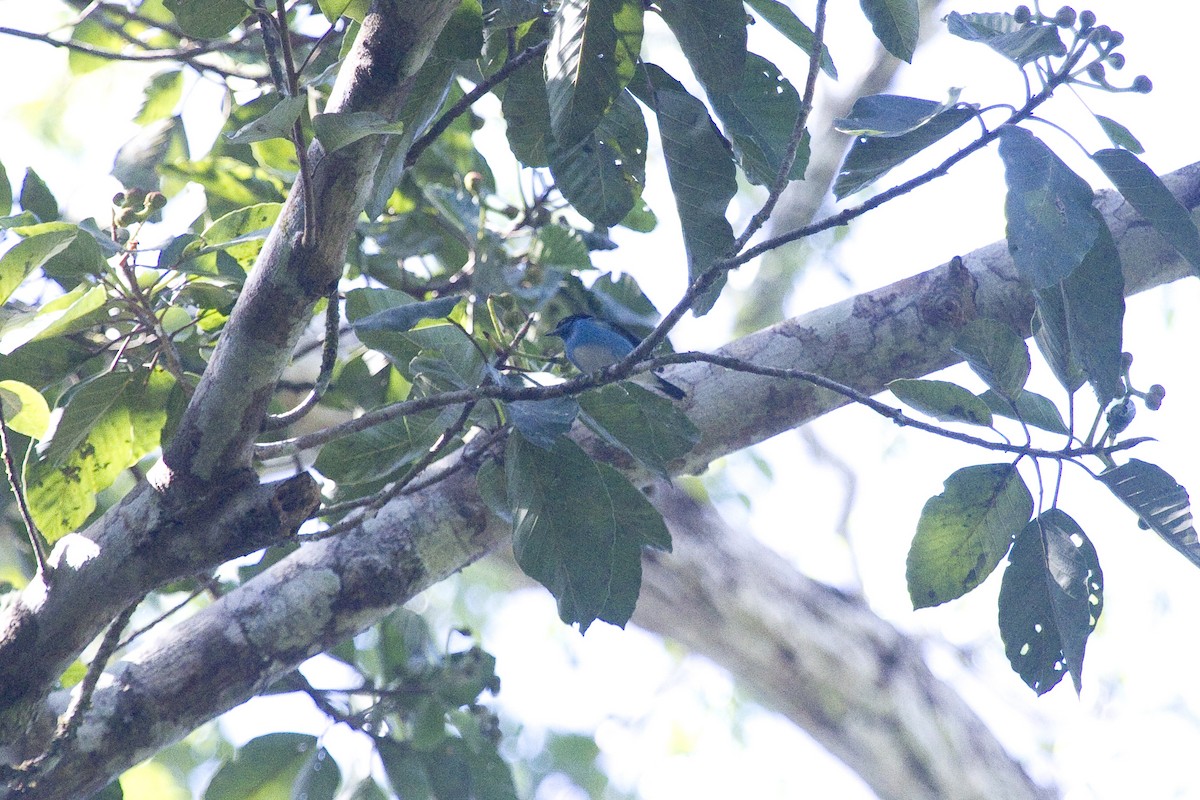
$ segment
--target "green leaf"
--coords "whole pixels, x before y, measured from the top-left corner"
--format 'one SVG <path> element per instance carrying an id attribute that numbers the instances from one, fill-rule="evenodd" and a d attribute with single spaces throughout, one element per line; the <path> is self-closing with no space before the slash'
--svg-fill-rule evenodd
<path id="1" fill-rule="evenodd" d="M 78 234 L 78 228 L 73 227 L 65 229 L 58 228 L 29 236 L 13 246 L 0 257 L 0 303 L 5 302 L 30 273 L 42 266 L 49 260 L 66 249 Z"/>
<path id="2" fill-rule="evenodd" d="M 1082 668 L 1087 639 L 1096 626 L 1103 604 L 1103 576 L 1094 547 L 1077 523 L 1061 510 L 1051 509 L 1027 524 L 1012 545 L 999 596 L 999 625 L 1007 656 L 1013 668 L 1038 695 L 1046 693 L 1060 681 L 1065 671 L 1071 674 L 1077 693 L 1081 690 Z"/>
<path id="3" fill-rule="evenodd" d="M 104 52 L 121 53 L 129 44 L 118 32 L 102 22 L 100 15 L 92 14 L 82 20 L 72 29 L 70 42 L 94 48 Z M 72 75 L 79 76 L 112 64 L 115 60 L 74 49 L 68 51 L 67 62 Z"/>
<path id="4" fill-rule="evenodd" d="M 1062 282 L 1062 293 L 1072 357 L 1077 361 L 1102 404 L 1123 394 L 1121 357 L 1122 349 L 1124 302 L 1124 281 L 1119 252 L 1111 235 L 1101 219 L 1098 239 L 1081 265 Z"/>
<path id="5" fill-rule="evenodd" d="M 1140 155 L 1144 153 L 1145 149 L 1132 133 L 1125 126 L 1110 118 L 1099 114 L 1093 114 L 1108 138 L 1115 146 L 1124 148 L 1135 154 Z"/>
<path id="6" fill-rule="evenodd" d="M 578 143 L 596 128 L 604 114 L 616 100 L 632 77 L 641 47 L 643 5 L 637 0 L 564 0 L 555 15 L 545 62 L 547 95 L 553 136 L 564 148 Z"/>
<path id="7" fill-rule="evenodd" d="M 675 36 L 694 73 L 708 91 L 723 93 L 735 91 L 740 77 L 743 73 L 747 38 L 745 12 L 741 0 L 706 0 L 702 3 L 691 0 L 663 0 L 658 3 L 664 20 Z"/>
<path id="8" fill-rule="evenodd" d="M 158 446 L 160 433 L 167 420 L 168 399 L 175 380 L 162 370 L 149 373 L 116 372 L 103 374 L 82 385 L 70 396 L 58 425 L 39 460 L 27 466 L 27 496 L 34 521 L 49 541 L 53 542 L 79 527 L 95 510 L 95 494 L 109 487 L 119 474 Z"/>
<path id="9" fill-rule="evenodd" d="M 370 0 L 318 0 L 318 4 L 322 13 L 330 23 L 335 23 L 340 17 L 346 16 L 361 23 L 370 6 Z"/>
<path id="10" fill-rule="evenodd" d="M 1187 210 L 1175 197 L 1156 174 L 1130 151 L 1123 149 L 1106 149 L 1095 153 L 1092 157 L 1126 199 L 1191 265 L 1195 274 L 1200 275 L 1200 235 Z"/>
<path id="11" fill-rule="evenodd" d="M 217 219 L 200 234 L 206 248 L 219 248 L 233 258 L 243 270 L 248 271 L 261 250 L 264 241 L 282 210 L 282 204 L 272 202 L 249 205 L 230 212 Z M 217 271 L 215 264 L 211 271 L 193 269 L 188 271 L 203 271 L 214 275 Z"/>
<path id="12" fill-rule="evenodd" d="M 13 199 L 11 182 L 8 177 L 7 172 L 2 163 L 0 163 L 0 216 L 7 215 L 11 212 Z"/>
<path id="13" fill-rule="evenodd" d="M 203 800 L 270 800 L 292 796 L 292 788 L 301 770 L 317 748 L 316 736 L 296 733 L 271 733 L 251 740 L 238 750 L 234 760 L 223 763 L 207 786 Z"/>
<path id="14" fill-rule="evenodd" d="M 50 222 L 59 219 L 60 213 L 58 204 L 48 187 L 38 174 L 31 168 L 27 168 L 22 184 L 19 201 L 22 208 L 35 214 L 41 222 Z"/>
<path id="15" fill-rule="evenodd" d="M 945 482 L 945 491 L 925 504 L 907 560 L 906 574 L 909 592 L 915 609 L 935 606 L 962 596 L 983 582 L 1007 553 L 1013 538 L 1029 520 L 1033 507 L 1032 496 L 1012 464 L 989 464 L 967 467 L 956 471 Z"/>
<path id="16" fill-rule="evenodd" d="M 484 19 L 489 28 L 506 28 L 519 26 L 523 23 L 538 19 L 543 15 L 543 4 L 538 0 L 483 0 L 482 6 Z"/>
<path id="17" fill-rule="evenodd" d="M 984 13 L 962 14 L 952 11 L 947 17 L 947 28 L 950 33 L 966 40 L 982 43 L 1020 66 L 1043 57 L 1060 57 L 1066 55 L 1067 49 L 1055 25 L 1022 25 L 1009 13 Z"/>
<path id="18" fill-rule="evenodd" d="M 1069 431 L 1058 409 L 1050 399 L 1042 395 L 1022 389 L 1011 401 L 990 388 L 980 396 L 995 415 L 1018 420 L 1030 426 L 1058 434 L 1067 435 Z"/>
<path id="19" fill-rule="evenodd" d="M 392 788 L 403 800 L 434 800 L 435 796 L 430 781 L 428 773 L 419 753 L 408 742 L 400 742 L 385 738 L 377 738 L 374 743 Z"/>
<path id="20" fill-rule="evenodd" d="M 14 318 L 5 325 L 0 340 L 0 354 L 7 355 L 31 341 L 44 340 L 85 330 L 109 319 L 107 291 L 101 286 L 81 285 L 70 292 L 44 304 L 34 312 Z"/>
<path id="21" fill-rule="evenodd" d="M 734 150 L 749 181 L 759 185 L 769 185 L 774 182 L 799 115 L 800 99 L 796 90 L 770 61 L 750 52 L 745 59 L 745 73 L 739 87 L 730 94 L 710 92 L 709 97 L 714 109 L 733 145 Z M 809 156 L 810 138 L 805 131 L 794 163 L 788 177 L 790 181 L 803 179 Z"/>
<path id="22" fill-rule="evenodd" d="M 868 19 L 877 38 L 891 54 L 904 61 L 911 62 L 919 36 L 920 11 L 917 0 L 859 0 L 864 13 Z"/>
<path id="23" fill-rule="evenodd" d="M 790 8 L 777 0 L 746 0 L 746 4 L 761 16 L 765 21 L 782 34 L 803 51 L 811 56 L 816 48 L 815 34 L 807 25 L 800 20 Z M 836 80 L 838 76 L 836 68 L 829 53 L 828 47 L 822 47 L 820 67 L 830 78 Z"/>
<path id="24" fill-rule="evenodd" d="M 243 126 L 233 133 L 226 134 L 229 144 L 247 144 L 277 138 L 291 139 L 293 127 L 306 107 L 308 100 L 304 94 L 296 96 L 279 98 L 269 111 Z"/>
<path id="25" fill-rule="evenodd" d="M 182 95 L 184 74 L 182 70 L 172 70 L 155 74 L 146 86 L 142 105 L 134 119 L 135 124 L 143 125 L 172 117 Z"/>
<path id="26" fill-rule="evenodd" d="M 480 57 L 484 45 L 482 7 L 479 0 L 460 0 L 459 5 L 454 11 L 435 43 L 432 57 L 454 62 L 475 60 Z"/>
<path id="27" fill-rule="evenodd" d="M 1086 379 L 1077 361 L 1072 355 L 1066 312 L 1062 289 L 1060 285 L 1046 290 L 1035 291 L 1036 303 L 1032 325 L 1035 341 L 1061 385 L 1072 394 L 1082 386 Z"/>
<path id="28" fill-rule="evenodd" d="M 401 332 L 410 330 L 422 320 L 446 318 L 463 299 L 461 295 L 449 295 L 434 300 L 409 303 L 380 311 L 360 318 L 351 323 L 356 331 L 394 331 Z"/>
<path id="29" fill-rule="evenodd" d="M 82 280 L 87 276 L 102 276 L 109 270 L 105 255 L 115 255 L 113 251 L 116 246 L 105 234 L 96 229 L 89 229 L 90 218 L 77 226 L 65 222 L 49 223 L 14 230 L 21 235 L 29 235 L 34 231 L 65 230 L 79 230 L 83 235 L 76 235 L 66 249 L 45 262 L 42 266 L 43 272 L 53 277 L 65 279 L 71 283 Z M 96 239 L 97 232 L 103 239 Z"/>
<path id="30" fill-rule="evenodd" d="M 916 129 L 898 136 L 880 137 L 860 136 L 853 142 L 834 183 L 834 191 L 837 198 L 841 199 L 866 187 L 890 170 L 948 135 L 975 117 L 978 112 L 967 108 L 951 108 L 937 115 Z"/>
<path id="31" fill-rule="evenodd" d="M 578 231 L 564 226 L 565 225 L 545 225 L 538 230 L 530 245 L 528 257 L 530 262 L 538 265 L 544 269 L 556 269 L 566 271 L 593 269 L 588 248 Z"/>
<path id="32" fill-rule="evenodd" d="M 975 425 L 992 426 L 991 411 L 985 402 L 961 386 L 946 381 L 917 379 L 898 379 L 887 384 L 887 388 L 905 404 L 938 420 L 949 422 L 962 422 Z"/>
<path id="33" fill-rule="evenodd" d="M 375 781 L 368 778 L 362 781 L 356 788 L 350 798 L 350 800 L 389 800 L 390 795 L 381 788 Z"/>
<path id="34" fill-rule="evenodd" d="M 734 242 L 732 228 L 724 213 L 737 190 L 736 173 L 729 145 L 714 125 L 704 104 L 685 90 L 681 84 L 656 65 L 645 64 L 645 80 L 635 81 L 631 86 L 640 99 L 656 111 L 668 173 L 681 223 L 688 262 L 689 280 L 693 281 L 709 271 L 718 260 L 729 255 Z M 699 316 L 711 310 L 726 280 L 723 274 L 693 304 L 692 312 Z"/>
<path id="35" fill-rule="evenodd" d="M 634 383 L 624 382 L 598 388 L 582 395 L 579 399 L 584 414 L 583 421 L 604 440 L 631 455 L 649 469 L 665 477 L 669 474 L 668 465 L 673 461 L 686 455 L 700 439 L 700 433 L 685 414 L 671 401 Z"/>
<path id="36" fill-rule="evenodd" d="M 163 5 L 174 14 L 180 28 L 191 37 L 206 39 L 220 38 L 228 33 L 250 14 L 250 9 L 244 0 L 164 0 Z"/>
<path id="37" fill-rule="evenodd" d="M 615 225 L 627 215 L 639 198 L 645 181 L 645 163 L 648 134 L 642 113 L 630 94 L 624 92 L 604 115 L 596 129 L 572 146 L 564 148 L 556 142 L 551 144 L 548 152 L 549 164 L 559 190 L 578 212 L 600 227 Z"/>
<path id="38" fill-rule="evenodd" d="M 876 137 L 897 137 L 913 131 L 928 123 L 939 115 L 955 107 L 960 93 L 957 88 L 950 92 L 948 100 L 940 103 L 935 101 L 898 95 L 881 94 L 864 96 L 856 100 L 848 116 L 836 119 L 834 125 L 836 129 L 846 134 Z"/>
<path id="39" fill-rule="evenodd" d="M 504 404 L 509 420 L 527 441 L 546 450 L 552 449 L 558 438 L 570 430 L 581 408 L 574 398 L 563 397 L 539 401 L 511 401 Z"/>
<path id="40" fill-rule="evenodd" d="M 341 780 L 340 770 L 337 763 L 324 748 L 320 747 L 314 750 L 301 767 L 292 789 L 291 797 L 297 800 L 334 800 Z"/>
<path id="41" fill-rule="evenodd" d="M 400 470 L 424 454 L 459 414 L 459 409 L 451 407 L 439 410 L 407 415 L 340 438 L 324 445 L 313 467 L 322 474 L 339 484 L 352 485 L 390 479 Z"/>
<path id="42" fill-rule="evenodd" d="M 997 320 L 978 319 L 971 322 L 960 332 L 952 349 L 957 354 L 963 357 L 970 367 L 988 386 L 1007 398 L 1014 398 L 1022 391 L 1031 369 L 1031 360 L 1028 348 L 1021 336 L 1008 325 Z"/>
<path id="43" fill-rule="evenodd" d="M 1096 477 L 1116 496 L 1137 515 L 1140 522 L 1155 531 L 1169 544 L 1195 565 L 1200 567 L 1200 539 L 1194 526 L 1188 492 L 1168 473 L 1156 465 L 1132 458 L 1128 463 L 1113 467 Z"/>
<path id="44" fill-rule="evenodd" d="M 1005 204 L 1008 248 L 1020 275 L 1037 289 L 1045 289 L 1061 281 L 1080 265 L 1096 243 L 1103 222 L 1092 205 L 1093 195 L 1092 189 L 1044 144 L 1023 128 L 1005 126 L 1000 133 L 999 153 L 1004 163 L 1008 190 Z"/>
<path id="45" fill-rule="evenodd" d="M 371 135 L 400 134 L 404 129 L 404 122 L 393 122 L 378 112 L 370 111 L 346 112 L 316 114 L 313 118 L 312 123 L 315 136 L 330 153 Z"/>
<path id="46" fill-rule="evenodd" d="M 507 138 L 513 153 L 522 164 L 531 167 L 548 166 L 548 149 L 551 140 L 550 127 L 550 113 L 544 73 L 541 62 L 534 60 L 514 72 L 507 81 L 501 105 L 506 127 Z"/>
<path id="47" fill-rule="evenodd" d="M 36 440 L 42 438 L 49 425 L 49 409 L 43 396 L 34 388 L 24 383 L 13 380 L 2 380 L 0 384 L 0 404 L 2 404 L 4 421 L 8 428 L 18 433 Z"/>
<path id="48" fill-rule="evenodd" d="M 508 501 L 507 485 L 503 468 L 495 459 L 489 458 L 484 461 L 476 472 L 476 482 L 480 496 L 490 511 L 507 524 L 512 524 L 512 511 Z"/>
<path id="49" fill-rule="evenodd" d="M 582 633 L 596 618 L 623 627 L 633 612 L 641 583 L 641 548 L 646 545 L 669 548 L 669 535 L 661 517 L 640 492 L 612 467 L 591 460 L 573 441 L 560 437 L 549 452 L 529 443 L 519 434 L 511 435 L 505 455 L 506 478 L 514 522 L 513 544 L 515 557 L 524 572 L 547 587 L 558 601 L 559 616 L 568 624 L 578 623 Z"/>

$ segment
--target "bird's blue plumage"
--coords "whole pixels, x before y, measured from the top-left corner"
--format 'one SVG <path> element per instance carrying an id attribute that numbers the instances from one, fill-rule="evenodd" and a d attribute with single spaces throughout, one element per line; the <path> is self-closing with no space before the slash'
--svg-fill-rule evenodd
<path id="1" fill-rule="evenodd" d="M 562 319 L 550 335 L 563 338 L 566 358 L 582 372 L 589 373 L 619 362 L 639 343 L 638 339 L 628 332 L 616 326 L 585 314 L 573 314 Z M 684 390 L 654 374 L 659 389 L 672 398 L 680 399 L 686 396 Z"/>

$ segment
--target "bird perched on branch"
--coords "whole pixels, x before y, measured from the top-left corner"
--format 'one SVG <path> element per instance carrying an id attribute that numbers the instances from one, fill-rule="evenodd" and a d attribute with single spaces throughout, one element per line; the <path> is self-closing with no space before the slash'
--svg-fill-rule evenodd
<path id="1" fill-rule="evenodd" d="M 549 335 L 563 338 L 566 358 L 583 373 L 590 373 L 619 362 L 639 344 L 640 340 L 634 335 L 620 327 L 586 314 L 574 314 L 563 318 Z M 654 373 L 653 377 L 659 390 L 673 399 L 682 399 L 687 394 L 680 388 Z"/>

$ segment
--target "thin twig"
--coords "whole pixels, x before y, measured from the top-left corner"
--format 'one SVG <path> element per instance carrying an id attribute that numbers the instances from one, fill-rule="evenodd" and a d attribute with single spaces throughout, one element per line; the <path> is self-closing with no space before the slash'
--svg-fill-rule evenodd
<path id="1" fill-rule="evenodd" d="M 777 203 L 790 182 L 790 174 L 795 162 L 813 105 L 817 78 L 820 71 L 821 56 L 825 51 L 823 39 L 825 29 L 827 0 L 818 0 L 816 4 L 816 18 L 814 28 L 814 40 L 804 92 L 801 102 L 798 116 L 778 171 L 765 202 L 753 216 L 732 247 L 732 253 L 739 253 L 771 216 Z"/>
<path id="2" fill-rule="evenodd" d="M 9 429 L 3 410 L 3 403 L 0 401 L 0 447 L 8 479 L 26 529 L 38 566 L 39 571 L 47 581 L 52 572 L 47 560 L 46 545 L 32 518 L 23 489 L 23 482 L 14 462 L 8 434 Z"/>
<path id="3" fill-rule="evenodd" d="M 138 53 L 125 53 L 98 48 L 71 40 L 60 40 L 47 35 L 6 27 L 0 27 L 0 35 L 7 35 L 40 42 L 108 60 L 141 61 L 157 61 L 164 60 L 187 61 L 197 56 L 228 49 L 228 43 L 222 42 L 204 44 L 193 47 L 173 50 L 148 50 Z"/>
<path id="4" fill-rule="evenodd" d="M 426 132 L 416 139 L 410 147 L 405 159 L 405 168 L 411 168 L 424 150 L 428 148 L 447 128 L 473 104 L 529 61 L 543 54 L 548 46 L 547 40 L 526 49 L 506 62 L 499 70 L 475 86 L 428 128 Z"/>
<path id="5" fill-rule="evenodd" d="M 301 403 L 289 411 L 265 417 L 262 430 L 273 430 L 285 427 L 304 417 L 321 401 L 330 384 L 338 353 L 340 334 L 339 294 L 336 285 L 328 295 L 320 371 L 313 387 Z"/>

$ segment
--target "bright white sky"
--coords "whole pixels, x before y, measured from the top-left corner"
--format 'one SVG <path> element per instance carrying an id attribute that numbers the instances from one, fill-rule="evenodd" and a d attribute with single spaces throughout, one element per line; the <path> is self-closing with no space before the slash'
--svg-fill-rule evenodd
<path id="1" fill-rule="evenodd" d="M 1039 700 L 1010 672 L 995 625 L 996 575 L 962 602 L 913 613 L 904 586 L 904 557 L 922 505 L 953 469 L 988 458 L 928 436 L 906 433 L 860 409 L 846 409 L 811 426 L 824 445 L 855 467 L 859 486 L 850 517 L 851 551 L 835 531 L 844 489 L 835 473 L 809 460 L 798 433 L 785 434 L 755 450 L 774 471 L 769 481 L 743 456 L 720 465 L 722 485 L 753 499 L 721 504 L 729 521 L 752 530 L 809 575 L 847 587 L 857 571 L 874 608 L 900 628 L 930 637 L 930 663 L 955 684 L 1034 774 L 1056 779 L 1071 799 L 1200 796 L 1192 763 L 1200 746 L 1200 693 L 1195 680 L 1200 654 L 1192 639 L 1200 612 L 1200 574 L 1152 534 L 1139 531 L 1130 515 L 1098 485 L 1069 475 L 1064 505 L 1095 541 L 1105 573 L 1105 615 L 1088 648 L 1082 698 L 1063 685 Z M 649 800 L 874 796 L 861 783 L 787 722 L 748 703 L 721 671 L 639 632 L 595 625 L 584 638 L 561 626 L 546 592 L 529 590 L 505 598 L 483 633 L 485 645 L 498 659 L 504 687 L 497 706 L 525 727 L 520 749 L 535 742 L 544 725 L 595 733 L 616 785 Z M 15 184 L 28 164 L 39 170 L 74 217 L 104 215 L 116 185 L 105 181 L 116 148 L 135 130 L 129 122 L 140 103 L 140 69 L 117 66 L 68 82 L 64 52 L 7 37 L 0 46 L 0 73 L 10 77 L 0 98 L 0 157 Z M 950 177 L 869 215 L 811 264 L 792 311 L 799 313 L 933 266 L 1002 237 L 1002 168 L 992 149 L 955 168 Z M 1081 102 L 1128 125 L 1147 148 L 1144 160 L 1161 173 L 1195 161 L 1195 31 L 1200 29 L 1200 3 L 1164 0 L 1091 2 L 1101 22 L 1125 33 L 1127 65 L 1117 82 L 1145 72 L 1156 84 L 1150 96 L 1084 94 Z M 1158 414 L 1141 413 L 1129 434 L 1157 437 L 1138 456 L 1161 465 L 1194 493 L 1200 492 L 1200 439 L 1192 411 L 1200 406 L 1195 354 L 1200 282 L 1190 279 L 1130 300 L 1126 336 L 1138 384 L 1164 383 L 1167 400 Z M 968 103 L 1020 102 L 1022 89 L 1016 72 L 991 51 L 939 33 L 898 76 L 894 92 L 937 100 L 957 85 Z M 650 178 L 647 199 L 662 221 L 654 236 L 627 235 L 601 265 L 633 272 L 661 309 L 671 306 L 683 286 L 682 258 L 661 173 Z M 823 79 L 820 92 L 844 92 L 866 66 L 865 27 L 856 3 L 832 3 L 827 34 L 843 80 L 835 85 Z M 1043 111 L 1094 150 L 1108 145 L 1075 96 L 1066 91 Z M 711 347 L 726 342 L 730 309 L 719 307 L 710 317 L 683 324 L 673 338 L 680 347 Z M 0 25 L 47 31 L 55 24 L 55 5 L 0 0 Z M 242 740 L 281 718 L 277 699 L 231 712 L 226 730 Z M 793 50 L 780 50 L 764 25 L 756 25 L 750 42 L 800 85 L 805 67 Z M 1032 127 L 1097 187 L 1106 185 L 1077 148 L 1050 127 Z M 286 712 L 295 729 L 327 734 L 332 746 L 347 739 L 317 716 Z M 454 589 L 443 585 L 414 604 L 444 619 Z M 190 96 L 189 117 L 200 123 L 212 94 L 197 86 Z M 954 0 L 942 12 L 1001 9 Z M 45 125 L 53 106 L 66 108 L 61 124 Z M 484 132 L 478 142 L 491 153 L 504 149 Z M 539 794 L 539 800 L 566 800 L 577 795 L 556 791 Z M 1043 369 L 1037 389 L 1059 397 Z M 884 179 L 884 186 L 916 172 L 902 167 Z M 983 388 L 964 368 L 950 378 Z M 753 276 L 749 269 L 733 281 L 744 286 Z"/>

